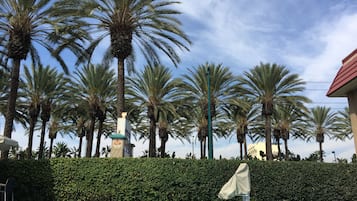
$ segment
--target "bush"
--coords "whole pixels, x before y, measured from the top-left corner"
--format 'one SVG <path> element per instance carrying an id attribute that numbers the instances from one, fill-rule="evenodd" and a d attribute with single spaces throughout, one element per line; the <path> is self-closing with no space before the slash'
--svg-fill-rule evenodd
<path id="1" fill-rule="evenodd" d="M 14 176 L 17 181 L 17 186 L 15 190 L 15 200 L 28 201 L 48 200 L 65 201 L 116 201 L 143 200 L 147 201 L 168 200 L 195 200 L 199 201 L 218 200 L 217 195 L 220 189 L 234 173 L 240 162 L 235 160 L 212 160 L 154 159 L 141 159 L 126 158 L 122 159 L 56 159 L 40 161 L 27 160 L 23 161 L 0 161 L 0 178 L 3 183 L 7 177 Z M 286 200 L 292 201 L 309 200 L 318 201 L 355 200 L 357 196 L 355 179 L 357 175 L 357 166 L 352 164 L 331 164 L 307 162 L 276 162 L 248 161 L 251 172 L 251 178 L 252 190 L 251 194 L 252 200 L 258 201 L 275 200 L 273 201 Z"/>

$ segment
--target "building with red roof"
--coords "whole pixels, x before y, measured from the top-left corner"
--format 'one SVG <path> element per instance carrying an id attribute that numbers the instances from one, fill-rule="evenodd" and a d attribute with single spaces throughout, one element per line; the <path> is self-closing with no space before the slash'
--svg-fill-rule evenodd
<path id="1" fill-rule="evenodd" d="M 342 60 L 342 65 L 338 72 L 329 89 L 327 93 L 327 97 L 347 97 L 348 99 L 349 109 L 352 131 L 354 135 L 355 151 L 357 154 L 357 49 L 356 49 Z"/>

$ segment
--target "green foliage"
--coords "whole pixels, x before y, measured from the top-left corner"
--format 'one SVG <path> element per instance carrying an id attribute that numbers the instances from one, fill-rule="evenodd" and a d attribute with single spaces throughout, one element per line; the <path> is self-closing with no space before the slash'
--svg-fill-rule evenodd
<path id="1" fill-rule="evenodd" d="M 16 177 L 17 185 L 15 192 L 15 200 L 29 200 L 81 201 L 113 201 L 119 200 L 123 201 L 140 200 L 152 201 L 161 200 L 218 200 L 217 195 L 220 189 L 234 173 L 241 161 L 235 160 L 201 160 L 161 159 L 154 158 L 146 159 L 135 159 L 131 158 L 119 159 L 58 159 L 35 161 L 31 160 L 17 161 L 0 161 L 0 178 L 3 183 L 7 177 L 12 176 Z M 257 201 L 273 200 L 278 201 L 287 200 L 291 201 L 310 200 L 318 201 L 353 200 L 357 197 L 357 184 L 354 179 L 357 175 L 356 164 L 336 164 L 316 163 L 304 161 L 298 162 L 276 162 L 248 161 L 251 172 L 252 200 Z M 242 200 L 238 197 L 232 200 Z"/>

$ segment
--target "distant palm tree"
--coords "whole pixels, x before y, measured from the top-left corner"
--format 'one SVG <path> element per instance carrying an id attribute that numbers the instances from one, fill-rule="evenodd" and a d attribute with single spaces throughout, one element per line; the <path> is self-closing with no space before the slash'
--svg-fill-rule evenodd
<path id="1" fill-rule="evenodd" d="M 346 107 L 341 111 L 338 111 L 336 118 L 336 124 L 335 122 L 336 128 L 336 138 L 343 140 L 347 139 L 345 138 L 352 139 L 353 137 L 353 135 L 351 122 L 350 118 L 349 109 L 350 108 Z"/>
<path id="2" fill-rule="evenodd" d="M 66 143 L 62 142 L 58 142 L 54 147 L 54 154 L 56 158 L 63 157 L 71 157 L 70 154 L 71 150 L 68 147 Z"/>
<path id="3" fill-rule="evenodd" d="M 40 104 L 41 109 L 40 118 L 42 122 L 41 129 L 40 140 L 39 151 L 38 155 L 41 160 L 44 156 L 44 151 L 43 153 L 44 147 L 45 135 L 47 123 L 50 119 L 53 112 L 53 108 L 57 105 L 62 101 L 62 96 L 65 92 L 66 88 L 65 86 L 69 80 L 65 78 L 62 73 L 58 73 L 56 69 L 52 69 L 48 66 L 42 69 L 42 67 L 40 66 L 37 68 L 46 72 L 42 73 L 48 78 L 46 81 L 43 81 L 46 87 L 41 93 L 41 97 Z"/>
<path id="4" fill-rule="evenodd" d="M 227 118 L 223 121 L 227 125 L 227 129 L 231 130 L 235 130 L 237 141 L 240 145 L 240 160 L 248 159 L 247 144 L 246 138 L 248 133 L 248 129 L 256 120 L 257 116 L 257 107 L 253 107 L 253 102 L 246 97 L 232 97 L 224 109 L 226 112 Z M 243 155 L 243 144 L 244 146 L 244 158 Z"/>
<path id="5" fill-rule="evenodd" d="M 51 0 L 17 1 L 11 0 L 4 0 L 0 2 L 0 40 L 1 42 L 0 51 L 7 56 L 6 61 L 9 57 L 12 61 L 10 88 L 8 99 L 8 103 L 5 122 L 4 135 L 11 138 L 13 126 L 13 122 L 15 115 L 15 108 L 19 83 L 20 67 L 21 61 L 26 59 L 29 54 L 33 63 L 37 65 L 40 64 L 40 56 L 37 50 L 42 46 L 46 50 L 51 53 L 54 58 L 58 60 L 62 67 L 67 72 L 67 67 L 61 56 L 63 50 L 68 49 L 77 55 L 87 55 L 82 51 L 82 41 L 77 38 L 88 39 L 88 35 L 81 31 L 80 27 L 75 27 L 69 22 L 73 19 L 63 17 L 59 14 L 60 10 L 56 10 L 56 7 L 52 6 L 54 2 Z M 7 158 L 8 152 L 2 152 L 2 158 Z M 39 44 L 40 46 L 34 46 L 35 43 Z"/>
<path id="6" fill-rule="evenodd" d="M 244 72 L 243 76 L 239 76 L 239 80 L 245 90 L 245 93 L 253 98 L 255 102 L 262 105 L 262 114 L 265 119 L 265 130 L 266 150 L 267 160 L 272 160 L 273 158 L 272 154 L 271 139 L 271 118 L 274 109 L 274 105 L 283 104 L 289 104 L 293 105 L 297 102 L 306 102 L 309 100 L 304 96 L 297 94 L 304 90 L 304 86 L 305 82 L 302 81 L 297 74 L 291 74 L 289 70 L 283 66 L 275 64 L 265 63 L 267 64 L 261 63 L 260 65 L 256 66 L 248 72 Z"/>
<path id="7" fill-rule="evenodd" d="M 324 142 L 325 136 L 326 135 L 332 137 L 336 136 L 335 135 L 334 130 L 335 129 L 336 113 L 332 112 L 330 108 L 322 106 L 323 107 L 319 106 L 313 108 L 312 107 L 309 119 L 310 125 L 313 129 L 310 138 L 314 136 L 319 144 L 319 147 L 320 161 L 323 162 L 323 154 L 322 143 Z"/>
<path id="8" fill-rule="evenodd" d="M 183 140 L 190 141 L 190 139 L 191 133 L 193 128 L 191 123 L 188 119 L 183 116 L 181 116 L 179 111 L 180 107 L 179 108 L 180 101 L 175 101 L 172 103 L 177 109 L 175 113 L 171 113 L 171 111 L 161 110 L 159 114 L 158 125 L 159 136 L 161 141 L 161 146 L 159 147 L 160 155 L 163 158 L 167 156 L 166 149 L 166 144 L 170 136 L 173 139 L 179 140 L 183 142 Z"/>
<path id="9" fill-rule="evenodd" d="M 100 118 L 104 123 L 105 116 L 105 112 L 109 104 L 111 103 L 115 96 L 115 85 L 114 72 L 110 70 L 108 66 L 100 65 L 94 65 L 90 64 L 90 65 L 84 67 L 80 70 L 76 72 L 76 77 L 71 90 L 73 91 L 73 99 L 74 103 L 78 103 L 76 107 L 83 107 L 87 113 L 87 117 L 89 118 L 89 132 L 86 132 L 87 142 L 86 153 L 86 157 L 91 157 L 93 141 L 93 137 L 95 128 L 95 123 L 99 113 L 101 114 Z M 101 135 L 99 132 L 98 139 L 99 139 Z"/>
<path id="10" fill-rule="evenodd" d="M 156 127 L 159 120 L 159 116 L 165 115 L 169 115 L 176 116 L 176 108 L 172 101 L 176 100 L 179 94 L 177 86 L 182 82 L 179 78 L 174 79 L 171 74 L 168 68 L 160 65 L 155 66 L 146 66 L 144 70 L 141 73 L 137 74 L 133 77 L 128 79 L 128 84 L 129 88 L 128 93 L 134 102 L 138 107 L 142 107 L 146 109 L 147 116 L 149 120 L 150 124 L 149 133 L 149 157 L 156 157 Z"/>
<path id="11" fill-rule="evenodd" d="M 175 48 L 188 50 L 187 46 L 190 42 L 188 38 L 180 28 L 181 24 L 177 17 L 181 13 L 177 10 L 169 7 L 179 3 L 178 1 L 170 1 L 166 0 L 162 1 L 140 0 L 104 0 L 82 1 L 63 0 L 59 2 L 59 6 L 70 15 L 80 15 L 89 17 L 90 29 L 100 34 L 89 46 L 88 51 L 91 55 L 96 46 L 106 37 L 110 36 L 111 45 L 106 53 L 105 58 L 117 58 L 118 85 L 117 94 L 117 115 L 121 118 L 121 113 L 125 111 L 124 104 L 124 62 L 133 63 L 135 49 L 140 50 L 147 61 L 152 64 L 160 64 L 160 59 L 157 52 L 161 51 L 168 56 L 171 61 L 176 65 L 179 63 L 180 59 Z"/>
<path id="12" fill-rule="evenodd" d="M 54 104 L 52 110 L 51 114 L 51 118 L 48 131 L 48 136 L 50 140 L 49 154 L 49 158 L 51 158 L 52 154 L 53 147 L 53 143 L 57 136 L 57 134 L 61 134 L 62 138 L 65 135 L 70 136 L 70 129 L 69 122 L 66 122 L 65 114 L 66 116 L 64 101 L 62 101 L 58 104 Z"/>
<path id="13" fill-rule="evenodd" d="M 198 137 L 200 141 L 201 151 L 201 158 L 206 158 L 206 151 L 205 153 L 206 146 L 206 139 L 208 135 L 208 106 L 211 110 L 211 115 L 214 119 L 217 115 L 224 103 L 228 98 L 232 91 L 232 87 L 234 80 L 233 76 L 229 69 L 221 64 L 217 65 L 212 63 L 205 63 L 207 64 L 200 65 L 193 70 L 190 69 L 188 74 L 184 74 L 183 77 L 184 83 L 181 90 L 185 92 L 185 102 L 191 106 L 190 111 L 193 112 L 195 111 L 195 114 L 192 113 L 196 119 L 195 122 L 197 123 L 198 131 Z M 208 68 L 210 69 L 209 73 L 210 79 L 210 93 L 211 105 L 208 105 L 208 80 L 207 78 Z"/>
<path id="14" fill-rule="evenodd" d="M 28 112 L 29 118 L 29 135 L 27 151 L 27 157 L 32 159 L 32 147 L 34 130 L 40 114 L 41 110 L 41 105 L 45 99 L 45 98 L 49 99 L 51 103 L 63 93 L 63 89 L 65 82 L 61 79 L 63 79 L 63 74 L 58 74 L 56 70 L 52 69 L 48 66 L 44 67 L 41 65 L 36 67 L 33 65 L 30 67 L 25 66 L 24 81 L 24 86 L 21 86 L 20 95 L 23 99 L 21 104 L 26 106 Z"/>
<path id="15" fill-rule="evenodd" d="M 279 122 L 276 128 L 280 134 L 280 138 L 283 139 L 284 143 L 285 151 L 285 160 L 289 160 L 289 156 L 288 141 L 290 137 L 291 136 L 295 138 L 306 139 L 307 135 L 306 131 L 308 126 L 307 121 L 306 122 L 308 109 L 301 103 L 302 104 L 290 105 L 278 105 L 273 115 L 275 120 Z"/>

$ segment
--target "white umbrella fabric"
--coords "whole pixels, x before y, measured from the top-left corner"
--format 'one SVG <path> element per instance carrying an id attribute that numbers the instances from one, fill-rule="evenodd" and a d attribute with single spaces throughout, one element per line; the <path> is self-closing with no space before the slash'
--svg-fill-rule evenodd
<path id="1" fill-rule="evenodd" d="M 222 199 L 227 200 L 232 198 L 236 196 L 243 196 L 243 200 L 249 200 L 250 190 L 251 192 L 250 181 L 250 177 L 249 168 L 248 164 L 244 163 L 241 163 L 238 168 L 234 174 L 229 180 L 221 189 L 218 195 L 219 198 Z"/>
<path id="2" fill-rule="evenodd" d="M 14 140 L 13 140 L 10 138 L 4 136 L 0 136 L 0 151 L 7 151 L 12 147 L 18 147 L 18 142 Z"/>

